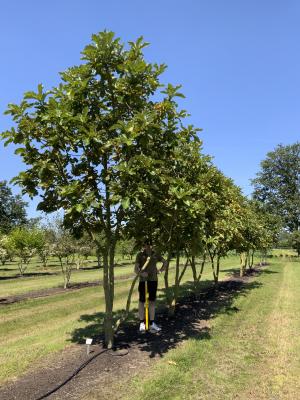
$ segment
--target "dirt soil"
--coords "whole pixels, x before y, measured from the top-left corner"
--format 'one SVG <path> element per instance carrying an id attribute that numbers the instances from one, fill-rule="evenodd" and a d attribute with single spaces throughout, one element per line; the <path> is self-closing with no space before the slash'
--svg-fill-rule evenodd
<path id="1" fill-rule="evenodd" d="M 95 337 L 90 355 L 86 355 L 86 345 L 79 344 L 70 346 L 63 351 L 52 355 L 22 376 L 11 382 L 0 387 L 0 400 L 58 400 L 81 399 L 90 392 L 96 393 L 97 399 L 104 399 L 115 400 L 121 398 L 119 392 L 111 390 L 121 383 L 130 380 L 142 371 L 147 371 L 156 360 L 161 358 L 171 349 L 177 347 L 180 343 L 193 337 L 198 339 L 210 337 L 210 329 L 211 321 L 218 312 L 238 312 L 238 308 L 230 306 L 235 297 L 252 289 L 257 283 L 249 278 L 258 274 L 259 270 L 254 270 L 248 276 L 241 278 L 233 276 L 219 283 L 218 292 L 212 287 L 202 291 L 197 297 L 192 294 L 181 299 L 178 303 L 173 317 L 168 316 L 167 309 L 160 309 L 157 316 L 157 323 L 163 328 L 159 334 L 144 333 L 140 334 L 137 329 L 137 324 L 129 323 L 121 328 L 115 338 L 116 347 L 115 351 L 103 349 L 103 337 Z"/>

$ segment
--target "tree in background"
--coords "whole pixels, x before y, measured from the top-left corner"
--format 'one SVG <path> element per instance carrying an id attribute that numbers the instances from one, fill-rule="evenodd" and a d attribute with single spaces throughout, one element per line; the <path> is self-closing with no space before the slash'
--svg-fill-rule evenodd
<path id="1" fill-rule="evenodd" d="M 281 217 L 283 225 L 291 232 L 300 230 L 300 141 L 294 144 L 285 146 L 281 145 L 277 146 L 274 151 L 267 153 L 266 159 L 261 162 L 261 171 L 257 173 L 257 177 L 252 182 L 254 186 L 254 190 L 253 197 L 265 204 L 267 211 Z"/>
<path id="2" fill-rule="evenodd" d="M 88 256 L 90 256 L 94 250 L 94 246 L 89 237 L 85 234 L 80 238 L 79 239 L 73 238 L 74 244 L 74 246 L 76 250 L 75 257 L 75 261 L 76 269 L 78 270 L 83 267 L 83 266 L 87 260 Z"/>
<path id="3" fill-rule="evenodd" d="M 0 261 L 2 265 L 5 265 L 6 262 L 12 258 L 12 250 L 9 245 L 9 240 L 7 235 L 1 235 L 0 233 Z"/>
<path id="4" fill-rule="evenodd" d="M 52 231 L 46 228 L 40 228 L 36 229 L 37 238 L 36 245 L 36 252 L 40 259 L 42 263 L 44 268 L 47 268 L 47 264 L 49 259 L 53 252 L 53 246 L 54 236 Z"/>
<path id="5" fill-rule="evenodd" d="M 131 260 L 132 260 L 133 257 L 136 251 L 136 243 L 134 239 L 132 238 L 122 238 L 118 243 L 118 251 L 124 260 L 125 256 L 126 257 Z"/>
<path id="6" fill-rule="evenodd" d="M 63 227 L 62 221 L 56 220 L 56 229 L 52 232 L 53 236 L 52 250 L 52 254 L 58 258 L 60 264 L 63 277 L 64 281 L 64 289 L 67 289 L 69 286 L 72 272 L 75 266 L 76 245 L 72 236 L 70 232 Z"/>
<path id="7" fill-rule="evenodd" d="M 30 229 L 26 227 L 18 227 L 11 231 L 8 237 L 8 245 L 13 254 L 19 258 L 18 265 L 21 277 L 23 276 L 26 270 L 31 259 L 35 253 L 37 248 L 39 247 L 42 236 L 41 237 L 41 232 L 35 229 Z"/>
<path id="8" fill-rule="evenodd" d="M 11 190 L 6 181 L 0 181 L 0 232 L 4 233 L 8 233 L 14 228 L 20 225 L 23 225 L 27 222 L 25 206 L 26 207 L 27 203 L 23 201 L 20 195 L 13 195 Z"/>
<path id="9" fill-rule="evenodd" d="M 300 231 L 294 231 L 290 234 L 289 241 L 289 242 L 292 248 L 296 250 L 297 252 L 298 258 L 300 255 Z"/>

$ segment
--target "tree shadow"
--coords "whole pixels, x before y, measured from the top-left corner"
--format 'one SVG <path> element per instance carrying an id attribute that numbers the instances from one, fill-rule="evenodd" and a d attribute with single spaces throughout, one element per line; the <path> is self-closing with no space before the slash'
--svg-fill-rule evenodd
<path id="1" fill-rule="evenodd" d="M 231 315 L 240 311 L 237 307 L 233 306 L 233 301 L 240 296 L 246 296 L 248 292 L 263 285 L 258 282 L 247 282 L 239 280 L 232 280 L 219 283 L 217 291 L 211 281 L 204 281 L 199 283 L 196 294 L 194 292 L 194 282 L 188 282 L 181 286 L 180 291 L 180 296 L 173 316 L 168 315 L 168 311 L 165 305 L 165 289 L 161 289 L 157 300 L 158 306 L 156 321 L 162 328 L 161 332 L 154 334 L 147 332 L 141 334 L 138 330 L 137 310 L 133 309 L 130 313 L 128 320 L 120 328 L 115 337 L 115 344 L 116 348 L 125 348 L 138 347 L 140 350 L 148 353 L 150 358 L 157 357 L 161 357 L 170 350 L 176 347 L 179 343 L 192 338 L 197 340 L 210 339 L 211 335 L 211 320 L 218 315 L 223 314 Z M 88 315 L 86 314 L 81 316 L 79 321 L 88 323 L 85 327 L 76 329 L 72 332 L 71 341 L 77 343 L 84 343 L 86 338 L 89 337 L 94 339 L 94 343 L 103 344 L 103 333 L 99 333 L 102 328 L 104 317 L 104 313 L 101 312 Z M 114 312 L 115 321 L 122 315 L 122 311 Z"/>
<path id="2" fill-rule="evenodd" d="M 1 268 L 0 266 L 0 272 L 11 272 L 19 269 L 17 268 Z"/>
<path id="3" fill-rule="evenodd" d="M 260 269 L 260 274 L 278 274 L 279 272 L 280 271 L 276 271 L 268 269 L 262 269 L 261 271 Z"/>
<path id="4" fill-rule="evenodd" d="M 227 277 L 228 275 L 232 276 L 230 275 L 235 275 L 239 273 L 240 269 L 237 267 L 233 268 L 235 267 L 232 268 L 224 269 L 221 268 L 221 272 L 226 273 Z"/>
<path id="5" fill-rule="evenodd" d="M 0 281 L 3 280 L 7 280 L 20 279 L 29 277 L 48 276 L 55 276 L 59 274 L 55 272 L 34 272 L 26 273 L 26 272 L 22 275 L 18 274 L 7 276 L 0 276 Z"/>
<path id="6" fill-rule="evenodd" d="M 101 270 L 103 269 L 103 267 L 99 267 L 98 265 L 93 265 L 95 266 L 90 266 L 80 267 L 79 270 L 88 270 L 86 271 L 91 270 L 98 270 L 96 269 Z"/>

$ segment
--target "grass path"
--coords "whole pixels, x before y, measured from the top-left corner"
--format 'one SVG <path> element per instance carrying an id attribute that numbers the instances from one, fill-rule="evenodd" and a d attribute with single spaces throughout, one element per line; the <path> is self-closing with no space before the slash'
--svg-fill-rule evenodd
<path id="1" fill-rule="evenodd" d="M 120 387 L 120 392 L 131 393 L 129 399 L 159 399 L 164 400 L 201 399 L 206 400 L 245 399 L 273 399 L 280 400 L 300 398 L 300 386 L 299 382 L 300 370 L 300 263 L 275 262 L 253 281 L 257 284 L 248 293 L 239 295 L 229 307 L 224 307 L 210 322 L 210 338 L 192 339 L 185 342 L 176 349 L 171 351 L 149 371 L 145 371 L 131 384 L 131 388 Z"/>

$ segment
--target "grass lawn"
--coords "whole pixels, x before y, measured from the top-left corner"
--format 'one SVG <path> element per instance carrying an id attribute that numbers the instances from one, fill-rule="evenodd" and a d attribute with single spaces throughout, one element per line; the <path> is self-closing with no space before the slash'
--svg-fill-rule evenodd
<path id="1" fill-rule="evenodd" d="M 179 347 L 168 352 L 151 370 L 143 371 L 139 377 L 125 387 L 120 386 L 119 391 L 123 398 L 149 400 L 154 398 L 164 400 L 200 399 L 211 400 L 238 399 L 242 400 L 255 399 L 300 399 L 300 291 L 300 263 L 273 258 L 271 265 L 266 268 L 260 276 L 252 278 L 259 285 L 246 294 L 236 297 L 231 307 L 236 312 L 230 312 L 225 308 L 209 321 L 210 327 L 210 334 L 208 338 L 191 339 L 182 343 Z M 85 400 L 97 398 L 90 394 Z"/>
<path id="2" fill-rule="evenodd" d="M 73 343 L 81 342 L 87 337 L 101 331 L 104 307 L 103 287 L 89 287 L 74 291 L 70 291 L 43 298 L 30 299 L 12 304 L 0 306 L 0 383 L 18 376 L 35 365 L 46 356 L 60 350 Z M 14 294 L 22 290 L 23 292 L 51 285 L 57 285 L 62 277 L 52 276 L 45 277 L 34 277 L 5 280 L 1 282 L 0 288 L 1 294 Z M 131 279 L 116 282 L 115 295 L 115 311 L 124 308 Z M 231 273 L 234 268 L 238 268 L 239 261 L 237 257 L 231 257 L 224 260 L 221 274 L 221 278 Z M 89 271 L 78 271 L 79 280 L 99 279 L 99 269 Z M 207 264 L 203 279 L 207 284 L 211 283 L 212 277 L 211 270 Z M 116 268 L 117 274 L 121 275 L 127 272 L 132 272 L 132 265 Z M 137 289 L 132 304 L 132 309 L 137 310 Z M 186 273 L 185 277 L 186 281 L 191 279 L 191 273 Z M 163 286 L 162 280 L 159 286 Z"/>
<path id="3" fill-rule="evenodd" d="M 0 267 L 0 298 L 3 297 L 23 294 L 32 291 L 40 290 L 63 286 L 63 278 L 60 266 L 55 260 L 52 261 L 47 269 L 43 269 L 38 262 L 34 259 L 29 265 L 24 276 L 20 278 L 18 269 L 16 262 L 7 264 L 1 269 Z M 87 282 L 102 280 L 103 271 L 97 267 L 96 260 L 90 259 L 86 266 L 82 269 L 77 270 L 74 268 L 71 277 L 70 284 L 74 283 Z M 116 278 L 133 273 L 133 262 L 126 260 L 114 269 Z"/>

